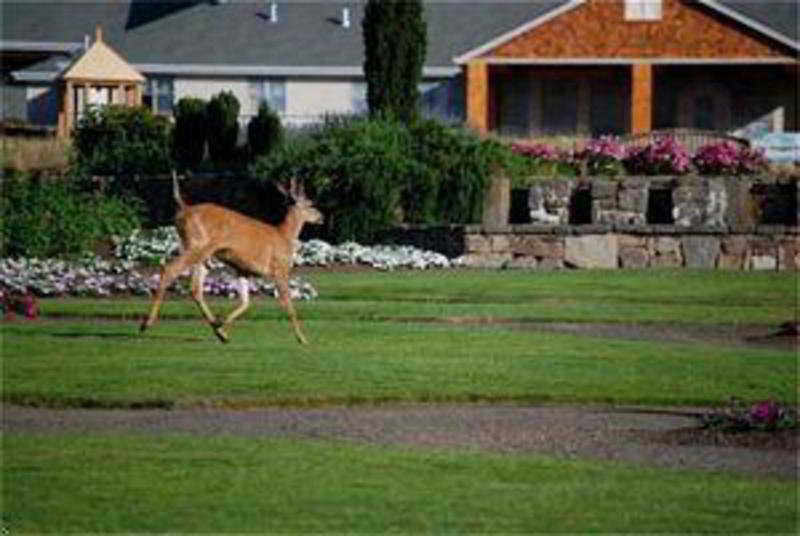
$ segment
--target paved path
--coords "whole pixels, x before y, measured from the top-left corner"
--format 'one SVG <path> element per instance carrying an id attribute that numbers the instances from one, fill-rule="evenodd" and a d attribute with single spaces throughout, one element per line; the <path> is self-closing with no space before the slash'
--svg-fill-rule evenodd
<path id="1" fill-rule="evenodd" d="M 679 411 L 606 408 L 533 406 L 428 405 L 366 408 L 216 410 L 192 409 L 166 410 L 53 410 L 6 406 L 2 408 L 2 429 L 4 433 L 58 434 L 63 433 L 118 433 L 226 435 L 253 437 L 277 437 L 348 440 L 375 444 L 478 449 L 499 452 L 533 452 L 563 457 L 621 461 L 648 466 L 701 469 L 796 479 L 798 474 L 797 452 L 790 450 L 762 450 L 711 445 L 674 445 L 649 439 L 656 432 L 696 426 L 697 420 Z"/>

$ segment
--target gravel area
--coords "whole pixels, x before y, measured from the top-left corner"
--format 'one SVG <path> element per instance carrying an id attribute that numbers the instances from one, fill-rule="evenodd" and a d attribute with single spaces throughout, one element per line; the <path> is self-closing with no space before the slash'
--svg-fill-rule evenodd
<path id="1" fill-rule="evenodd" d="M 164 410 L 56 410 L 9 406 L 2 407 L 2 432 L 7 433 L 26 432 L 44 434 L 79 433 L 168 433 L 346 440 L 374 444 L 476 449 L 504 453 L 540 453 L 561 457 L 620 461 L 646 466 L 711 470 L 790 479 L 798 479 L 797 437 L 794 431 L 789 448 L 762 448 L 705 444 L 677 444 L 663 439 L 678 431 L 689 429 L 698 425 L 690 410 L 545 406 L 426 405 L 364 408 L 216 410 L 194 409 Z"/>

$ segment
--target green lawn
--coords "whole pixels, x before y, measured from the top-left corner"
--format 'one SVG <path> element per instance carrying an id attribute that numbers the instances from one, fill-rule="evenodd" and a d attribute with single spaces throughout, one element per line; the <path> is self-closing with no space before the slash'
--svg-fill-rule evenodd
<path id="1" fill-rule="evenodd" d="M 528 272 L 448 271 L 423 273 L 313 273 L 308 276 L 320 292 L 321 299 L 297 304 L 312 343 L 304 348 L 296 343 L 284 316 L 271 301 L 257 300 L 250 312 L 231 329 L 232 343 L 220 345 L 187 297 L 169 299 L 162 321 L 140 336 L 137 322 L 148 306 L 144 299 L 42 299 L 43 318 L 0 323 L 4 402 L 55 407 L 297 406 L 456 401 L 713 405 L 737 396 L 748 402 L 771 397 L 797 404 L 797 356 L 793 352 L 756 348 L 625 340 L 525 330 L 525 322 L 663 323 L 678 326 L 754 324 L 771 327 L 796 316 L 796 274 L 700 272 Z M 209 532 L 645 532 L 794 533 L 797 525 L 797 482 L 687 471 L 645 469 L 605 463 L 451 450 L 384 448 L 339 442 L 159 435 L 52 435 L 4 434 L 2 528 L 12 533 Z M 519 324 L 469 324 L 435 321 L 456 317 L 511 319 Z M 232 307 L 230 300 L 214 300 L 215 309 Z"/>
<path id="2" fill-rule="evenodd" d="M 708 473 L 634 468 L 614 464 L 561 460 L 531 455 L 499 455 L 461 451 L 385 448 L 346 443 L 187 436 L 99 436 L 13 436 L 4 438 L 4 524 L 11 533 L 262 533 L 488 533 L 588 532 L 683 533 L 794 533 L 797 521 L 797 491 L 795 482 L 753 479 Z"/>
<path id="3" fill-rule="evenodd" d="M 611 339 L 539 332 L 504 324 L 479 325 L 429 322 L 455 316 L 540 321 L 666 323 L 676 325 L 761 323 L 774 326 L 794 316 L 793 275 L 704 272 L 530 272 L 447 271 L 422 273 L 320 273 L 311 275 L 322 299 L 297 304 L 312 342 L 308 348 L 296 345 L 283 314 L 271 300 L 259 300 L 231 330 L 232 342 L 226 346 L 217 342 L 188 297 L 173 298 L 164 306 L 164 320 L 140 336 L 136 322 L 148 307 L 145 300 L 43 300 L 43 320 L 2 325 L 4 382 L 3 399 L 8 402 L 52 406 L 98 406 L 117 407 L 194 405 L 243 406 L 439 401 L 608 402 L 630 404 L 718 404 L 735 395 L 749 401 L 771 397 L 796 402 L 796 357 L 789 351 Z M 232 307 L 230 299 L 212 302 L 218 310 Z"/>

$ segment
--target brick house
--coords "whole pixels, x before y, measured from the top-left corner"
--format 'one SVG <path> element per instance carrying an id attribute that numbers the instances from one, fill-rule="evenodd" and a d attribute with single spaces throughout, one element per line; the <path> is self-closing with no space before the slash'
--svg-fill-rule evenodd
<path id="1" fill-rule="evenodd" d="M 699 127 L 740 133 L 798 131 L 798 0 L 539 0 L 425 0 L 425 13 L 428 29 L 428 47 L 421 88 L 425 115 L 467 123 L 478 129 L 512 135 L 629 133 L 669 127 Z M 144 78 L 142 101 L 157 113 L 171 115 L 173 103 L 185 96 L 208 98 L 223 90 L 234 92 L 242 106 L 240 120 L 244 124 L 266 100 L 287 125 L 305 125 L 328 113 L 362 113 L 366 108 L 361 25 L 365 0 L 201 0 L 174 2 L 139 0 L 105 0 L 60 2 L 0 0 L 0 62 L 2 66 L 2 118 L 55 126 L 59 116 L 58 80 L 75 58 L 89 48 L 95 28 L 102 25 L 105 41 Z"/>

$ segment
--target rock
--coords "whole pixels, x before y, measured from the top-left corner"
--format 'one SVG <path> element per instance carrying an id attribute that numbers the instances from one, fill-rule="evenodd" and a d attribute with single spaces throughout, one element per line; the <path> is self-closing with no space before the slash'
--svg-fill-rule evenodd
<path id="1" fill-rule="evenodd" d="M 617 235 L 611 234 L 598 235 L 566 236 L 565 241 L 565 252 L 564 263 L 580 268 L 618 268 L 618 244 Z"/>
<path id="2" fill-rule="evenodd" d="M 753 255 L 750 259 L 750 264 L 749 268 L 752 270 L 777 270 L 777 261 L 774 256 L 766 255 Z"/>
<path id="3" fill-rule="evenodd" d="M 525 256 L 518 256 L 520 257 L 515 257 L 509 261 L 504 265 L 506 268 L 519 269 L 533 269 L 537 268 L 539 263 L 535 257 Z"/>
<path id="4" fill-rule="evenodd" d="M 620 247 L 619 258 L 619 263 L 622 268 L 646 268 L 649 263 L 649 256 L 646 249 L 643 247 L 627 247 Z"/>
<path id="5" fill-rule="evenodd" d="M 518 256 L 529 256 L 541 258 L 555 258 L 562 259 L 564 256 L 564 245 L 563 238 L 558 236 L 538 236 L 528 235 L 517 239 L 512 244 L 512 252 Z"/>
<path id="6" fill-rule="evenodd" d="M 682 240 L 682 245 L 685 267 L 690 268 L 713 269 L 715 265 L 720 252 L 720 241 L 716 237 L 710 236 L 685 236 Z"/>

